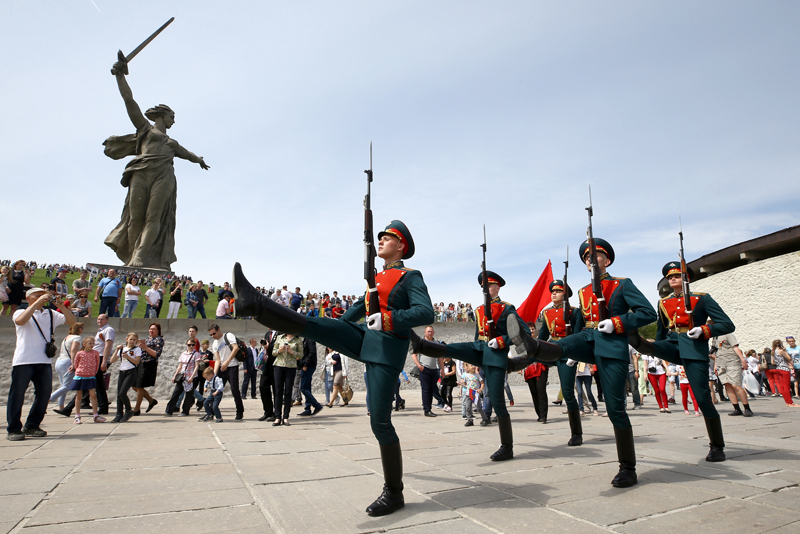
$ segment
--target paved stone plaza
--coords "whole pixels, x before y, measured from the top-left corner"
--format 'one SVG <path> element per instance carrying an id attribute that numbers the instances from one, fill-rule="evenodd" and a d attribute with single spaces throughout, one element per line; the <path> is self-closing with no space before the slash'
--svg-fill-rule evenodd
<path id="1" fill-rule="evenodd" d="M 639 484 L 631 489 L 615 489 L 609 484 L 617 469 L 612 427 L 605 417 L 584 417 L 584 446 L 567 448 L 568 426 L 562 407 L 550 406 L 550 424 L 538 424 L 526 387 L 514 387 L 516 406 L 509 409 L 514 422 L 515 460 L 498 464 L 487 459 L 500 443 L 496 426 L 465 428 L 459 410 L 433 418 L 423 418 L 418 391 L 407 393 L 407 409 L 393 417 L 404 451 L 406 508 L 384 518 L 369 518 L 363 510 L 381 491 L 379 450 L 371 434 L 362 392 L 347 407 L 327 408 L 315 418 L 294 417 L 289 428 L 257 422 L 261 401 L 246 400 L 245 421 L 234 422 L 231 396 L 223 402 L 224 424 L 202 423 L 195 417 L 163 417 L 162 406 L 125 424 L 72 424 L 72 420 L 49 413 L 42 427 L 49 432 L 48 438 L 0 443 L 0 532 L 50 533 L 137 532 L 239 532 L 331 533 L 380 532 L 419 533 L 560 532 L 651 532 L 732 533 L 736 532 L 800 532 L 800 410 L 785 409 L 782 398 L 760 398 L 751 405 L 758 416 L 748 419 L 723 415 L 728 461 L 715 465 L 704 461 L 708 443 L 702 418 L 687 416 L 676 406 L 672 414 L 660 414 L 650 397 L 646 408 L 632 412 L 637 448 Z M 553 399 L 558 389 L 550 386 Z"/>

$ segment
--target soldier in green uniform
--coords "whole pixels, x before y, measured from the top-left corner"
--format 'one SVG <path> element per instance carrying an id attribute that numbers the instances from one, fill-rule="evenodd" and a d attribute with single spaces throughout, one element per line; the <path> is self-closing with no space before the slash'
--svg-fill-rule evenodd
<path id="1" fill-rule="evenodd" d="M 538 340 L 556 342 L 567 337 L 567 323 L 564 319 L 565 293 L 571 298 L 573 293 L 570 287 L 565 285 L 562 280 L 555 280 L 549 284 L 553 306 L 542 310 L 540 317 L 542 325 L 538 333 Z M 566 405 L 571 432 L 571 436 L 567 446 L 582 446 L 582 426 L 575 393 L 576 366 L 567 366 L 567 359 L 563 357 L 556 362 L 562 393 Z M 579 308 L 572 306 L 569 315 L 569 324 L 571 332 L 575 333 L 582 322 L 580 318 Z M 520 342 L 512 337 L 512 341 Z"/>
<path id="2" fill-rule="evenodd" d="M 666 264 L 662 269 L 662 273 L 667 279 L 673 293 L 659 301 L 656 342 L 652 343 L 642 340 L 637 331 L 630 331 L 630 345 L 642 353 L 656 356 L 674 364 L 683 366 L 698 405 L 704 417 L 710 442 L 710 451 L 705 459 L 710 462 L 725 461 L 724 440 L 720 417 L 712 401 L 708 378 L 709 358 L 708 339 L 732 333 L 735 329 L 734 324 L 709 294 L 690 292 L 691 312 L 687 312 L 684 299 L 681 266 L 680 262 L 674 261 Z M 687 274 L 690 281 L 695 274 L 689 268 Z M 708 319 L 713 321 L 706 325 Z M 748 404 L 745 410 L 750 411 Z"/>
<path id="3" fill-rule="evenodd" d="M 580 290 L 581 316 L 574 334 L 556 342 L 563 350 L 563 356 L 569 359 L 596 364 L 600 372 L 608 416 L 614 427 L 620 470 L 611 483 L 616 487 L 629 487 L 637 483 L 634 439 L 631 424 L 624 407 L 629 360 L 628 333 L 653 322 L 657 317 L 655 310 L 630 279 L 612 277 L 605 271 L 615 260 L 614 250 L 608 242 L 599 238 L 595 238 L 598 260 L 601 276 L 600 282 L 610 318 L 599 322 L 598 302 L 590 284 Z M 589 245 L 588 240 L 579 247 L 581 258 L 591 270 Z M 529 357 L 536 348 L 532 338 L 520 332 Z M 511 332 L 512 338 L 516 337 L 516 332 Z"/>
<path id="4" fill-rule="evenodd" d="M 494 339 L 488 339 L 488 326 L 485 305 L 479 306 L 476 310 L 476 329 L 474 342 L 459 343 L 444 345 L 427 341 L 412 335 L 413 351 L 432 357 L 449 358 L 469 363 L 482 368 L 486 379 L 490 399 L 497 415 L 501 441 L 501 447 L 489 458 L 494 461 L 513 459 L 513 437 L 511 420 L 505 405 L 504 382 L 509 365 L 508 350 L 510 343 L 506 330 L 506 325 L 509 320 L 519 324 L 529 335 L 530 331 L 517 314 L 515 307 L 510 303 L 502 301 L 498 296 L 500 288 L 505 285 L 504 278 L 491 271 L 486 271 L 489 293 L 491 299 L 491 314 L 496 330 Z M 478 283 L 483 286 L 483 272 L 478 275 Z M 526 364 L 514 370 L 525 368 Z"/>
<path id="5" fill-rule="evenodd" d="M 392 400 L 398 375 L 403 369 L 408 350 L 411 328 L 430 324 L 435 320 L 430 298 L 421 273 L 405 267 L 401 261 L 412 257 L 415 251 L 413 239 L 404 223 L 394 220 L 378 236 L 378 256 L 385 261 L 384 269 L 375 275 L 381 310 L 367 310 L 367 301 L 363 296 L 338 320 L 319 317 L 307 317 L 280 305 L 255 290 L 245 278 L 238 262 L 234 267 L 235 313 L 240 316 L 252 316 L 260 323 L 275 330 L 311 339 L 350 357 L 365 363 L 369 392 L 369 410 L 372 430 L 379 443 L 385 482 L 382 494 L 366 510 L 370 516 L 387 515 L 404 506 L 402 475 L 402 457 L 399 439 L 391 422 Z M 364 317 L 365 323 L 355 323 Z"/>

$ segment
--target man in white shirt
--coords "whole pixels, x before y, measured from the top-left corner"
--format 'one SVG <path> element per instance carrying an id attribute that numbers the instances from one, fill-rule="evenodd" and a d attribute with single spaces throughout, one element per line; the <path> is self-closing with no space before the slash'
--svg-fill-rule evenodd
<path id="1" fill-rule="evenodd" d="M 242 400 L 239 379 L 239 361 L 235 358 L 239 350 L 235 335 L 230 332 L 223 334 L 218 324 L 212 324 L 209 328 L 208 333 L 214 340 L 212 344 L 211 350 L 214 354 L 216 363 L 214 369 L 215 375 L 218 375 L 223 381 L 223 385 L 230 381 L 230 388 L 236 407 L 236 415 L 235 420 L 239 421 L 243 419 L 244 406 Z"/>
<path id="2" fill-rule="evenodd" d="M 75 317 L 60 298 L 41 288 L 32 288 L 25 293 L 29 306 L 25 309 L 18 309 L 13 315 L 16 331 L 16 345 L 12 362 L 11 382 L 7 404 L 7 439 L 13 441 L 23 440 L 27 437 L 43 437 L 47 435 L 39 426 L 44 418 L 52 389 L 52 371 L 51 360 L 45 352 L 46 344 L 50 341 L 50 330 L 66 323 L 71 326 L 76 322 Z M 34 388 L 34 399 L 24 427 L 21 422 L 21 415 L 25 397 L 25 392 L 32 381 Z M 43 309 L 52 299 L 58 310 Z"/>
<path id="3" fill-rule="evenodd" d="M 145 297 L 147 302 L 146 314 L 145 314 L 147 318 L 156 318 L 156 311 L 158 307 L 158 304 L 162 298 L 161 294 L 158 290 L 159 282 L 155 280 L 150 289 L 145 293 Z"/>

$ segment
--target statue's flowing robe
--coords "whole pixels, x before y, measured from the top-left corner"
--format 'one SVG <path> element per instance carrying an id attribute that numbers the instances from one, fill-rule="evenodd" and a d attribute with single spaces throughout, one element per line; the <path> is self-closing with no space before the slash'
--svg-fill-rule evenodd
<path id="1" fill-rule="evenodd" d="M 104 143 L 104 153 L 113 159 L 120 159 L 132 155 L 136 156 L 126 165 L 121 182 L 128 190 L 120 221 L 105 240 L 105 244 L 115 251 L 119 259 L 127 265 L 135 258 L 142 262 L 142 266 L 169 270 L 171 264 L 176 261 L 174 236 L 176 224 L 177 186 L 173 164 L 176 143 L 170 143 L 170 138 L 147 123 L 134 134 L 109 137 Z M 147 136 L 152 136 L 148 143 L 148 154 L 141 154 L 142 144 Z"/>

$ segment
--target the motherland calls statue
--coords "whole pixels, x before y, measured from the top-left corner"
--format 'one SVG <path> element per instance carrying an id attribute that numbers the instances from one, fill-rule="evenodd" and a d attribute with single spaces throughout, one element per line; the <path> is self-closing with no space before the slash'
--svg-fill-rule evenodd
<path id="1" fill-rule="evenodd" d="M 174 236 L 176 223 L 176 207 L 177 187 L 172 158 L 177 157 L 199 164 L 203 169 L 209 169 L 202 158 L 187 150 L 165 133 L 175 122 L 175 113 L 164 104 L 148 109 L 143 115 L 124 76 L 128 73 L 125 57 L 120 53 L 120 60 L 115 63 L 112 69 L 129 116 L 136 130 L 135 134 L 109 137 L 104 143 L 106 155 L 114 159 L 119 159 L 131 155 L 135 156 L 126 166 L 121 183 L 128 191 L 120 222 L 105 240 L 105 244 L 113 249 L 126 266 L 134 268 L 140 267 L 170 270 L 170 264 L 176 261 Z"/>

